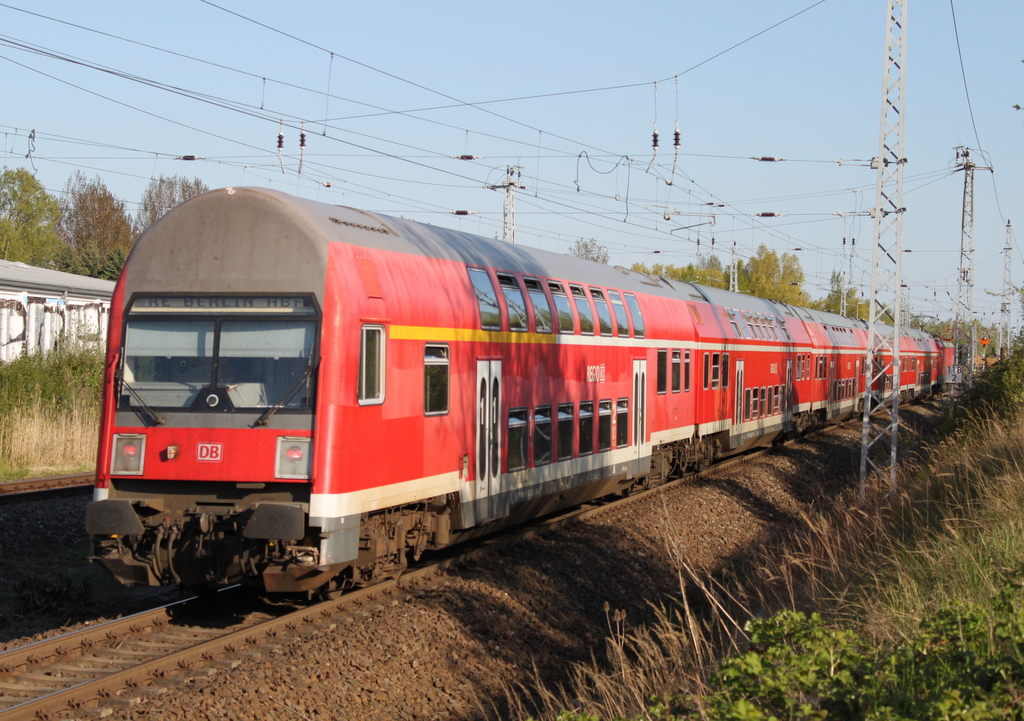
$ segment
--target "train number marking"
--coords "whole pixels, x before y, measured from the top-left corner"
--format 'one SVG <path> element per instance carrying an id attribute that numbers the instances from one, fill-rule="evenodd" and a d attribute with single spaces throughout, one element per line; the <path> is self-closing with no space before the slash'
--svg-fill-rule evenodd
<path id="1" fill-rule="evenodd" d="M 605 364 L 600 364 L 602 365 L 587 366 L 587 382 L 605 382 Z"/>
<path id="2" fill-rule="evenodd" d="M 221 462 L 223 458 L 223 444 L 219 443 L 197 443 L 196 460 L 202 462 Z"/>

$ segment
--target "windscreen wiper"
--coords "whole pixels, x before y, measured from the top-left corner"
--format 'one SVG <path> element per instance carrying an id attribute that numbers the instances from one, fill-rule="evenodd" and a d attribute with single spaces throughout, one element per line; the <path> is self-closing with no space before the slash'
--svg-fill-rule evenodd
<path id="1" fill-rule="evenodd" d="M 276 412 L 284 407 L 310 377 L 312 373 L 312 365 L 307 365 L 303 373 L 295 383 L 287 389 L 277 402 L 269 407 L 255 422 L 255 426 L 266 426 L 269 420 Z"/>
<path id="2" fill-rule="evenodd" d="M 144 412 L 150 416 L 156 425 L 165 425 L 165 419 L 159 415 L 147 404 L 143 398 L 121 375 L 117 379 L 120 383 L 122 388 L 128 390 L 132 397 L 138 402 L 139 406 Z"/>

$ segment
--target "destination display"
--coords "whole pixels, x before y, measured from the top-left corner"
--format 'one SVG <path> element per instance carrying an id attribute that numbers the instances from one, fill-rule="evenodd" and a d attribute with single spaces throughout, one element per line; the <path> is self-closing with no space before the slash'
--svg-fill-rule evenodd
<path id="1" fill-rule="evenodd" d="M 307 296 L 214 296 L 177 295 L 173 296 L 152 296 L 135 298 L 130 313 L 177 312 L 263 313 L 277 313 L 297 315 L 315 315 L 316 311 L 312 298 Z"/>

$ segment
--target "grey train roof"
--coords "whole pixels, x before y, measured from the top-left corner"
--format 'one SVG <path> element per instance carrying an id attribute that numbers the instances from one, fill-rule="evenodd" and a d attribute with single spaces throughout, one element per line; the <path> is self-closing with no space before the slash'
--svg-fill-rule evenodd
<path id="1" fill-rule="evenodd" d="M 865 322 L 698 284 L 676 281 L 540 249 L 516 245 L 460 231 L 306 199 L 264 188 L 225 188 L 197 195 L 171 210 L 144 233 L 134 247 L 128 263 L 143 266 L 130 273 L 126 289 L 126 302 L 134 290 L 178 290 L 182 279 L 168 275 L 163 269 L 191 250 L 204 261 L 218 262 L 231 253 L 239 268 L 225 269 L 223 292 L 242 292 L 258 285 L 268 292 L 283 288 L 287 278 L 321 279 L 319 288 L 309 288 L 322 294 L 322 280 L 326 272 L 327 244 L 335 242 L 452 261 L 666 297 L 713 303 L 721 306 L 777 315 L 798 313 L 802 319 L 848 327 L 866 327 Z M 253 235 L 265 237 L 259 253 L 253 253 Z M 304 244 L 306 254 L 297 251 Z M 212 238 L 220 245 L 211 247 Z"/>

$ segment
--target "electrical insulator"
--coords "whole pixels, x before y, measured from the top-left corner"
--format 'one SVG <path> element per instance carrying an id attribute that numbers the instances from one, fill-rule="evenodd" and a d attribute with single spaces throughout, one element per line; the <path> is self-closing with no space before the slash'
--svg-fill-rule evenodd
<path id="1" fill-rule="evenodd" d="M 305 148 L 306 144 L 306 136 L 305 132 L 301 132 L 300 135 L 300 148 Z"/>
<path id="2" fill-rule="evenodd" d="M 659 134 L 656 129 L 652 135 L 652 142 L 653 148 L 657 149 L 659 146 Z"/>
<path id="3" fill-rule="evenodd" d="M 681 132 L 677 129 L 674 133 L 674 146 L 677 150 L 680 146 L 681 142 Z"/>
<path id="4" fill-rule="evenodd" d="M 278 150 L 279 150 L 283 149 L 284 141 L 284 136 L 283 132 L 279 132 L 278 136 L 277 145 Z"/>

